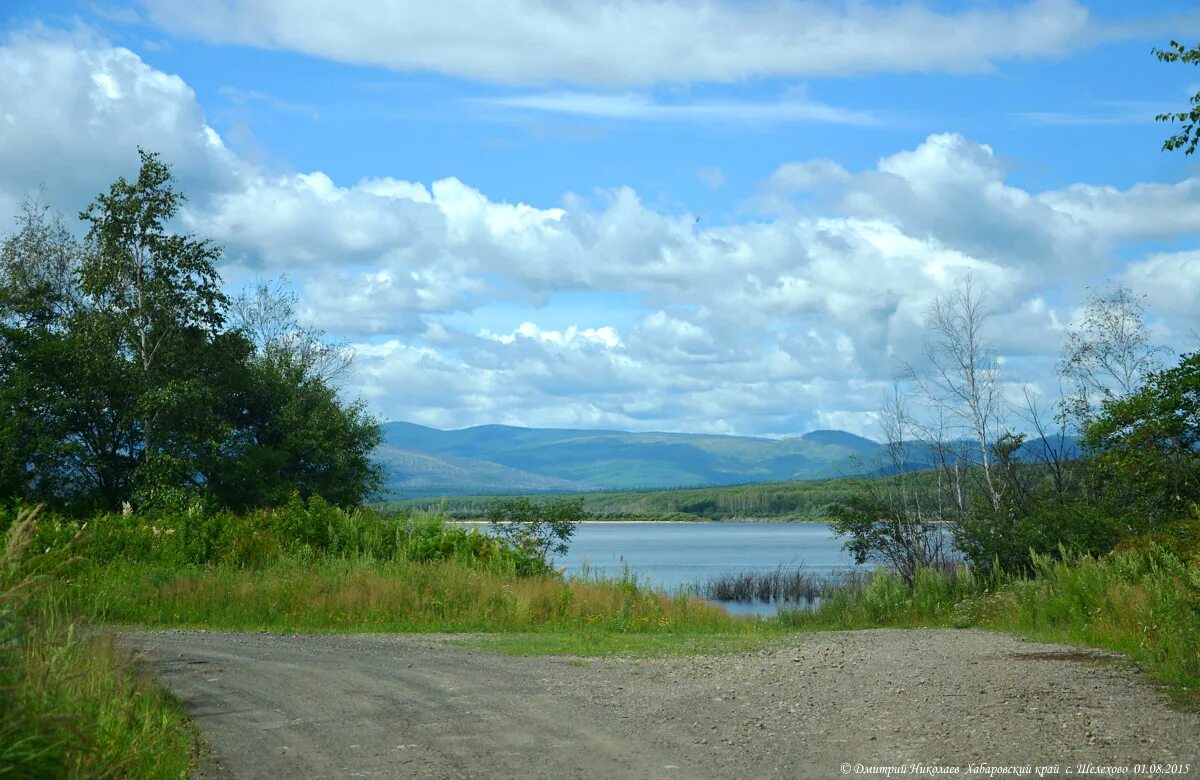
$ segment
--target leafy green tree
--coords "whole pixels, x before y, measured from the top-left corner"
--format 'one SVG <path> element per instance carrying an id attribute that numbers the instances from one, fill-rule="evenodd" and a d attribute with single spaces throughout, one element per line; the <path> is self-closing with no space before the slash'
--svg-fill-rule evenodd
<path id="1" fill-rule="evenodd" d="M 280 505 L 296 492 L 303 498 L 320 496 L 337 505 L 355 504 L 382 488 L 382 469 L 370 456 L 383 437 L 378 423 L 360 402 L 343 403 L 333 387 L 315 378 L 305 378 L 302 367 L 269 361 L 257 355 L 247 362 L 240 389 L 243 405 L 226 456 L 213 458 L 206 476 L 211 491 L 222 505 L 237 507 Z"/>
<path id="2" fill-rule="evenodd" d="M 348 368 L 352 353 L 295 321 L 294 298 L 268 289 L 256 298 L 259 309 L 251 319 L 234 310 L 236 323 L 229 325 L 230 306 L 215 266 L 220 251 L 209 241 L 171 233 L 168 225 L 182 202 L 167 167 L 156 155 L 141 151 L 141 169 L 135 182 L 120 178 L 81 215 L 89 228 L 82 244 L 42 206 L 28 204 L 15 231 L 0 244 L 0 500 L 48 501 L 80 511 L 117 508 L 124 501 L 168 510 L 197 499 L 242 508 L 279 505 L 297 496 L 320 496 L 336 504 L 356 504 L 380 487 L 380 470 L 370 457 L 382 434 L 362 403 L 346 403 L 339 395 L 335 379 Z"/>
<path id="3" fill-rule="evenodd" d="M 1189 101 L 1191 106 L 1190 110 L 1156 114 L 1155 120 L 1161 122 L 1177 122 L 1181 124 L 1180 130 L 1165 140 L 1162 147 L 1166 151 L 1183 149 L 1186 156 L 1193 154 L 1200 143 L 1200 90 Z M 1152 53 L 1162 62 L 1200 65 L 1200 45 L 1189 48 L 1173 39 L 1166 50 L 1152 49 Z"/>
<path id="4" fill-rule="evenodd" d="M 79 445 L 79 430 L 72 427 L 71 414 L 83 400 L 74 389 L 64 392 L 65 374 L 77 369 L 71 356 L 77 351 L 71 325 L 80 308 L 80 298 L 73 281 L 84 252 L 59 218 L 52 216 L 44 205 L 28 200 L 17 219 L 17 230 L 0 243 L 0 410 L 0 495 L 30 498 L 45 491 L 45 483 L 54 482 L 54 475 L 76 473 L 80 464 L 70 455 Z"/>
<path id="5" fill-rule="evenodd" d="M 1096 465 L 1109 487 L 1108 495 L 1127 507 L 1126 513 L 1133 532 L 1143 531 L 1188 516 L 1190 506 L 1200 502 L 1200 352 L 1185 355 L 1176 367 L 1150 373 L 1143 387 L 1126 397 L 1105 402 L 1100 413 L 1085 429 L 1085 442 L 1096 454 Z"/>
<path id="6" fill-rule="evenodd" d="M 174 188 L 169 167 L 155 154 L 139 149 L 141 167 L 136 181 L 119 178 L 79 216 L 89 224 L 87 238 L 90 249 L 78 271 L 80 288 L 90 301 L 90 317 L 119 338 L 120 357 L 131 359 L 139 373 L 139 457 L 145 465 L 170 444 L 168 432 L 156 432 L 158 416 L 171 414 L 170 407 L 191 402 L 200 390 L 178 370 L 190 360 L 179 354 L 219 332 L 227 299 L 221 290 L 215 264 L 221 252 L 210 241 L 168 232 L 167 223 L 176 215 L 184 199 Z"/>
<path id="7" fill-rule="evenodd" d="M 383 438 L 378 422 L 360 402 L 346 403 L 339 398 L 335 382 L 349 369 L 354 355 L 342 344 L 330 342 L 320 330 L 299 322 L 295 312 L 297 300 L 282 280 L 272 284 L 257 283 L 251 292 L 232 300 L 230 323 L 250 347 L 237 391 L 241 400 L 232 445 L 234 456 L 216 460 L 208 480 L 223 504 L 231 506 L 278 505 L 297 492 L 301 497 L 320 496 L 335 504 L 355 503 L 382 489 L 383 468 L 370 455 Z"/>

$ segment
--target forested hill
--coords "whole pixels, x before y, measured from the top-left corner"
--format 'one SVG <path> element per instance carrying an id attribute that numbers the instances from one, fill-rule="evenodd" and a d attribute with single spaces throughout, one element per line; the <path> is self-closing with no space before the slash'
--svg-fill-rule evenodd
<path id="1" fill-rule="evenodd" d="M 375 454 L 386 470 L 385 482 L 388 492 L 395 497 L 458 495 L 470 493 L 574 491 L 729 485 L 754 482 L 823 479 L 877 470 L 878 443 L 843 431 L 816 431 L 799 437 L 780 439 L 720 435 L 526 428 L 492 425 L 445 431 L 400 421 L 383 425 L 384 441 Z"/>

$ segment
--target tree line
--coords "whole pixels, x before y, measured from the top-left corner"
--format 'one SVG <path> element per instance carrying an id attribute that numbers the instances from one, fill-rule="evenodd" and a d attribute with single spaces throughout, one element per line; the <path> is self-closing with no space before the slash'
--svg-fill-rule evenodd
<path id="1" fill-rule="evenodd" d="M 39 203 L 27 201 L 0 253 L 0 502 L 43 502 L 66 511 L 176 509 L 202 502 L 233 509 L 279 505 L 293 496 L 320 496 L 336 504 L 354 504 L 379 488 L 382 476 L 369 455 L 382 436 L 378 424 L 361 403 L 342 400 L 336 383 L 352 359 L 347 346 L 328 342 L 321 332 L 297 322 L 294 298 L 281 283 L 259 285 L 237 297 L 226 295 L 216 266 L 222 251 L 210 241 L 169 229 L 185 199 L 159 156 L 141 149 L 137 179 L 119 178 L 78 215 L 86 234 L 77 240 L 63 218 Z"/>

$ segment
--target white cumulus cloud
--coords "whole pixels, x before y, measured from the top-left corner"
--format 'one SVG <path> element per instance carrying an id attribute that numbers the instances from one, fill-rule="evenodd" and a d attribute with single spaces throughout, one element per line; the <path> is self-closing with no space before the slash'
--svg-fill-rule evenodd
<path id="1" fill-rule="evenodd" d="M 956 134 L 938 134 L 856 171 L 826 160 L 783 163 L 765 185 L 758 219 L 700 225 L 692 214 L 666 214 L 646 204 L 632 188 L 618 187 L 590 200 L 568 195 L 556 203 L 507 203 L 453 177 L 425 183 L 380 177 L 340 183 L 322 171 L 274 174 L 235 156 L 212 129 L 186 82 L 148 66 L 134 52 L 91 39 L 30 34 L 10 37 L 0 47 L 0 64 L 11 77 L 0 82 L 0 204 L 11 204 L 44 181 L 49 196 L 72 214 L 118 175 L 133 175 L 136 142 L 164 153 L 190 196 L 182 224 L 226 248 L 221 271 L 232 280 L 289 273 L 313 322 L 356 343 L 359 370 L 349 388 L 386 416 L 453 428 L 492 421 L 519 424 L 780 434 L 831 426 L 869 432 L 874 411 L 900 362 L 916 356 L 929 301 L 969 273 L 990 289 L 994 338 L 1008 364 L 1041 382 L 1083 286 L 1117 274 L 1149 295 L 1160 332 L 1175 338 L 1199 326 L 1200 264 L 1191 250 L 1141 256 L 1122 264 L 1115 251 L 1141 240 L 1193 237 L 1200 226 L 1200 186 L 1193 180 L 1120 189 L 1081 184 L 1050 192 L 1030 192 L 1007 182 L 1005 167 L 991 147 Z M 595 314 L 576 317 L 560 307 L 565 295 Z M 626 311 L 620 321 L 604 309 L 618 295 Z"/>

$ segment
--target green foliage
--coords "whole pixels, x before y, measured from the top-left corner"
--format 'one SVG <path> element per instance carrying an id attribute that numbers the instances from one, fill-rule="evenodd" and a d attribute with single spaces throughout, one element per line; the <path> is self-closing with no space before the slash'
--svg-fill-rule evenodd
<path id="1" fill-rule="evenodd" d="M 1118 554 L 1102 559 L 1085 557 L 1070 561 L 1036 557 L 1037 576 L 1016 581 L 986 604 L 982 616 L 987 623 L 1036 635 L 1096 645 L 1118 651 L 1145 665 L 1159 680 L 1192 688 L 1200 687 L 1200 598 L 1200 569 L 1160 549 Z"/>
<path id="2" fill-rule="evenodd" d="M 1183 149 L 1186 155 L 1192 155 L 1200 143 L 1200 134 L 1197 130 L 1197 126 L 1200 121 L 1200 90 L 1190 98 L 1191 109 L 1185 111 L 1161 113 L 1154 118 L 1159 122 L 1178 122 L 1182 125 L 1179 132 L 1165 140 L 1162 147 L 1164 151 Z M 1152 49 L 1152 53 L 1162 62 L 1200 65 L 1200 46 L 1187 47 L 1173 39 L 1166 50 Z"/>
<path id="3" fill-rule="evenodd" d="M 1085 441 L 1096 454 L 1096 464 L 1107 496 L 1111 502 L 1121 507 L 1134 532 L 1145 531 L 1188 516 L 1190 507 L 1200 501 L 1200 352 L 1183 356 L 1178 366 L 1151 373 L 1144 385 L 1127 397 L 1105 401 L 1101 413 L 1085 427 Z"/>
<path id="4" fill-rule="evenodd" d="M 81 514 L 116 509 L 128 501 L 144 511 L 171 513 L 201 501 L 237 509 L 279 505 L 295 492 L 304 497 L 320 495 L 341 506 L 358 503 L 380 487 L 380 472 L 369 456 L 380 439 L 380 427 L 360 403 L 343 403 L 326 368 L 348 365 L 349 354 L 321 341 L 319 332 L 300 327 L 286 305 L 252 321 L 272 328 L 268 340 L 243 317 L 229 326 L 230 305 L 215 267 L 220 251 L 208 241 L 172 233 L 166 227 L 183 202 L 167 166 L 156 155 L 142 151 L 139 175 L 133 182 L 121 177 L 80 215 L 90 228 L 82 246 L 43 208 L 28 203 L 14 233 L 0 244 L 0 498 L 44 502 Z"/>
<path id="5" fill-rule="evenodd" d="M 163 692 L 138 677 L 110 639 L 73 621 L 59 600 L 49 597 L 43 590 L 56 584 L 52 576 L 60 572 L 72 547 L 66 544 L 46 554 L 37 542 L 36 512 L 24 512 L 9 520 L 5 548 L 0 555 L 0 777 L 179 778 L 187 775 L 194 742 L 182 709 Z"/>
<path id="6" fill-rule="evenodd" d="M 1123 539 L 1116 547 L 1117 552 L 1139 552 L 1147 555 L 1160 550 L 1200 568 L 1200 506 L 1192 506 L 1192 515 L 1189 519 L 1167 524 L 1152 531 Z"/>
<path id="7" fill-rule="evenodd" d="M 695 634 L 753 632 L 751 621 L 736 620 L 717 607 L 694 598 L 666 596 L 626 579 L 567 579 L 552 574 L 529 576 L 502 567 L 448 557 L 431 561 L 296 557 L 288 555 L 257 569 L 220 565 L 182 568 L 160 563 L 113 564 L 82 572 L 72 585 L 60 585 L 59 593 L 81 610 L 101 610 L 106 621 L 164 627 L 191 627 L 228 630 L 377 632 L 523 632 L 589 634 Z"/>
<path id="8" fill-rule="evenodd" d="M 380 439 L 379 426 L 360 402 L 342 403 L 335 389 L 318 377 L 307 374 L 304 365 L 291 359 L 256 354 L 246 364 L 238 394 L 242 402 L 236 429 L 222 453 L 208 462 L 206 488 L 218 504 L 240 509 L 279 505 L 295 492 L 305 497 L 320 496 L 338 505 L 352 505 L 380 488 L 380 472 L 370 455 Z"/>
<path id="9" fill-rule="evenodd" d="M 956 546 L 971 561 L 983 569 L 997 568 L 1003 572 L 1028 573 L 1034 569 L 1034 556 L 1058 557 L 1063 553 L 1101 555 L 1111 550 L 1129 532 L 1120 517 L 1113 514 L 1110 508 L 1090 501 L 1080 494 L 1058 494 L 1050 490 L 1043 490 L 1018 508 L 1006 503 L 998 511 L 987 505 L 978 504 L 960 520 L 955 529 Z"/>
<path id="10" fill-rule="evenodd" d="M 560 498 L 547 501 L 537 501 L 525 497 L 498 500 L 488 508 L 488 517 L 493 534 L 508 541 L 515 549 L 528 551 L 531 562 L 542 561 L 545 566 L 551 555 L 565 555 L 569 548 L 569 542 L 579 522 L 587 518 L 581 498 L 570 499 Z"/>
<path id="11" fill-rule="evenodd" d="M 479 529 L 448 524 L 436 515 L 380 514 L 368 508 L 339 508 L 319 497 L 303 498 L 296 494 L 276 509 L 237 513 L 227 510 L 208 511 L 200 504 L 151 515 L 97 514 L 84 523 L 53 515 L 44 516 L 36 531 L 33 543 L 40 549 L 59 550 L 71 542 L 90 567 L 117 564 L 159 564 L 175 568 L 217 566 L 254 569 L 274 566 L 280 558 L 296 561 L 357 560 L 383 562 L 422 562 L 449 561 L 501 572 L 544 574 L 551 571 L 541 549 L 480 533 Z M 0 510 L 0 529 L 14 522 L 12 516 Z"/>
<path id="12" fill-rule="evenodd" d="M 922 568 L 914 572 L 911 583 L 894 572 L 879 569 L 873 575 L 860 580 L 854 580 L 826 595 L 814 610 L 791 611 L 781 616 L 782 621 L 793 626 L 811 628 L 837 628 L 943 626 L 957 625 L 962 622 L 960 603 L 992 589 L 1001 581 L 996 575 L 983 573 L 966 566 L 955 568 Z"/>
<path id="13" fill-rule="evenodd" d="M 856 563 L 878 562 L 884 564 L 910 583 L 917 571 L 941 561 L 947 544 L 947 529 L 915 512 L 910 512 L 892 502 L 881 499 L 878 494 L 865 493 L 830 508 L 830 523 L 835 533 L 847 537 L 845 549 L 851 553 Z"/>

